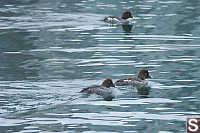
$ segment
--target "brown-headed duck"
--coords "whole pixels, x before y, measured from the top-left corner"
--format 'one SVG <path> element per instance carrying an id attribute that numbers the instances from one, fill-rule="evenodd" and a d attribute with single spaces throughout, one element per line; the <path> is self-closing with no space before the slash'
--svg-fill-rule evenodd
<path id="1" fill-rule="evenodd" d="M 137 76 L 138 77 L 130 77 L 122 79 L 119 80 L 115 82 L 115 85 L 118 86 L 127 86 L 129 85 L 137 87 L 144 87 L 149 83 L 144 79 L 151 78 L 150 74 L 149 74 L 148 70 L 144 69 L 143 69 L 141 70 L 140 70 Z"/>
<path id="2" fill-rule="evenodd" d="M 113 83 L 112 79 L 111 79 L 107 78 L 109 79 L 104 80 L 102 84 L 100 85 L 93 85 L 88 87 L 81 90 L 80 93 L 93 94 L 95 94 L 103 96 L 104 99 L 109 101 L 113 99 L 111 98 L 114 98 L 112 91 L 113 90 L 109 87 L 115 87 L 115 85 Z"/>
<path id="3" fill-rule="evenodd" d="M 105 18 L 104 21 L 108 23 L 114 24 L 115 23 L 124 23 L 129 22 L 126 20 L 130 20 L 128 19 L 133 20 L 134 18 L 129 10 L 126 10 L 122 15 L 121 17 L 111 16 Z"/>

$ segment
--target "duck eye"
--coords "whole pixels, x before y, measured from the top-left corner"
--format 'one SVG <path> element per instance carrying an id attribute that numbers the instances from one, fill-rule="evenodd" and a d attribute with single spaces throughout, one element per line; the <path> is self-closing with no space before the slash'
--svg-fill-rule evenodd
<path id="1" fill-rule="evenodd" d="M 144 72 L 144 75 L 148 75 L 148 72 Z"/>

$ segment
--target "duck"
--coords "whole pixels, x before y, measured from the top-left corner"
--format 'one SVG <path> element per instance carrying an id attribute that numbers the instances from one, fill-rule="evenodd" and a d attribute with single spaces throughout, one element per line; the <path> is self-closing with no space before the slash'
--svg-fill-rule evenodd
<path id="1" fill-rule="evenodd" d="M 104 20 L 105 22 L 113 24 L 118 23 L 129 23 L 128 19 L 129 20 L 132 20 L 134 18 L 129 10 L 126 10 L 122 15 L 121 17 L 113 16 L 106 17 Z"/>
<path id="2" fill-rule="evenodd" d="M 122 79 L 121 79 L 115 82 L 115 86 L 132 86 L 141 88 L 142 87 L 146 87 L 148 86 L 148 82 L 144 79 L 151 78 L 152 78 L 150 75 L 148 70 L 146 69 L 141 69 L 136 77 L 130 77 Z"/>
<path id="3" fill-rule="evenodd" d="M 114 83 L 113 83 L 112 79 L 108 78 L 109 79 L 104 80 L 102 84 L 100 85 L 93 85 L 88 87 L 81 90 L 80 93 L 91 94 L 96 94 L 101 96 L 105 99 L 103 100 L 110 101 L 114 98 L 111 87 L 115 87 Z"/>

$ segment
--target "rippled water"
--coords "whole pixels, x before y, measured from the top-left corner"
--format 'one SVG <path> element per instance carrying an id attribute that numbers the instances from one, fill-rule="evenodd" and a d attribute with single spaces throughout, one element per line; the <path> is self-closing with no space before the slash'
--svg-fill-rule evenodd
<path id="1" fill-rule="evenodd" d="M 17 0 L 0 0 L 0 7 L 0 107 L 0 132 L 7 132 L 25 133 L 32 132 L 67 132 L 74 133 L 81 132 L 88 133 L 99 132 L 114 133 L 118 132 L 131 133 L 181 133 L 185 132 L 185 121 L 188 116 L 199 116 L 200 74 L 200 35 L 199 31 L 200 18 L 199 13 L 200 1 L 182 0 L 131 0 L 119 1 L 113 0 L 109 1 L 103 0 L 75 0 L 71 1 L 57 0 L 38 0 L 34 1 L 30 0 L 23 1 Z M 138 91 L 132 88 L 127 88 L 115 89 L 116 98 L 112 101 L 104 101 L 102 97 L 94 95 L 88 97 L 77 93 L 84 87 L 94 84 L 100 84 L 105 78 L 111 78 L 115 81 L 126 76 L 135 75 L 142 68 L 148 68 L 153 78 L 149 82 L 151 89 L 147 90 Z M 117 25 L 110 25 L 103 22 L 104 16 L 115 15 L 120 15 L 126 9 L 130 9 L 136 18 L 136 22 L 132 25 L 127 26 Z"/>

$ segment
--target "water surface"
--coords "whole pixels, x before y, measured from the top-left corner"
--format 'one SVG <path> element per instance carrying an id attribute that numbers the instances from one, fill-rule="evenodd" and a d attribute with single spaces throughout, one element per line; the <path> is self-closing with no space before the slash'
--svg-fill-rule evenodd
<path id="1" fill-rule="evenodd" d="M 199 116 L 200 75 L 200 43 L 199 24 L 200 18 L 199 14 L 200 4 L 198 1 L 181 0 L 127 0 L 123 1 L 89 0 L 58 1 L 52 0 L 23 1 L 15 0 L 10 1 L 2 0 L 0 3 L 0 62 L 0 128 L 1 132 L 13 132 L 17 133 L 38 132 L 66 132 L 75 133 L 80 132 L 89 133 L 98 132 L 115 133 L 119 132 L 130 133 L 181 133 L 185 132 L 185 121 L 188 116 Z M 141 68 L 148 68 L 153 79 L 149 80 L 152 89 L 139 91 L 133 88 L 122 88 L 114 93 L 118 96 L 112 101 L 104 101 L 102 97 L 94 95 L 88 97 L 77 93 L 84 87 L 95 84 L 100 84 L 105 78 L 111 78 L 115 81 L 121 78 L 132 75 L 136 75 Z M 110 25 L 103 22 L 104 16 L 115 15 L 120 15 L 125 9 L 129 9 L 137 19 L 135 24 L 127 26 L 117 25 Z"/>

